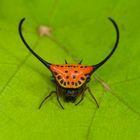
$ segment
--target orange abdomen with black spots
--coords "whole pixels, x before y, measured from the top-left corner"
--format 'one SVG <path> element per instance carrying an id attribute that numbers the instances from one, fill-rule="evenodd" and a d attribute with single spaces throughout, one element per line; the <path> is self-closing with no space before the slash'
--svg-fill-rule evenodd
<path id="1" fill-rule="evenodd" d="M 59 85 L 65 88 L 78 88 L 82 86 L 87 80 L 90 76 L 90 74 L 93 70 L 93 67 L 91 66 L 87 66 L 80 64 L 72 64 L 56 65 L 52 64 L 50 67 L 51 72 L 52 70 L 53 75 L 58 83 L 59 83 Z"/>

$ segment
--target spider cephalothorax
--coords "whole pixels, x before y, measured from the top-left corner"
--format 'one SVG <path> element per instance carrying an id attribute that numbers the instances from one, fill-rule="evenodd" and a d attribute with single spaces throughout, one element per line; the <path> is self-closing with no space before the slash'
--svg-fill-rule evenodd
<path id="1" fill-rule="evenodd" d="M 19 25 L 19 33 L 22 40 L 25 45 L 32 54 L 38 59 L 51 71 L 56 83 L 56 91 L 52 91 L 41 103 L 39 107 L 40 108 L 46 99 L 52 95 L 54 93 L 56 93 L 58 102 L 59 102 L 60 106 L 64 109 L 64 108 L 60 102 L 59 97 L 59 96 L 63 96 L 66 102 L 75 102 L 78 96 L 81 95 L 81 99 L 76 103 L 76 105 L 80 103 L 83 99 L 85 91 L 87 90 L 95 101 L 98 107 L 100 107 L 99 106 L 95 98 L 91 92 L 89 87 L 87 87 L 87 83 L 88 83 L 92 74 L 96 70 L 106 62 L 112 55 L 116 49 L 119 41 L 119 30 L 114 20 L 110 18 L 109 19 L 113 24 L 115 28 L 117 36 L 116 38 L 116 42 L 112 50 L 106 58 L 99 63 L 98 64 L 89 66 L 81 64 L 81 62 L 78 64 L 66 64 L 68 63 L 61 65 L 53 64 L 49 63 L 42 58 L 31 49 L 25 40 L 22 34 L 21 30 L 22 24 L 25 19 L 24 17 L 20 22 Z"/>

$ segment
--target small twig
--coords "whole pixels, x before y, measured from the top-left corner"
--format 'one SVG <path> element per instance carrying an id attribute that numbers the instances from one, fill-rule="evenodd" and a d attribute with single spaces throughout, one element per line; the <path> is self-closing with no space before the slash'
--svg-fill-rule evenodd
<path id="1" fill-rule="evenodd" d="M 103 80 L 98 76 L 94 74 L 94 77 L 96 81 L 100 83 L 105 90 L 106 91 L 111 91 L 111 87 Z"/>

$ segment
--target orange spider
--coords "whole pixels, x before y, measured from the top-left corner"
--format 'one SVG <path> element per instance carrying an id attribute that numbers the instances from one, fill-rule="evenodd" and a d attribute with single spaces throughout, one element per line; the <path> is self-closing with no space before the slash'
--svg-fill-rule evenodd
<path id="1" fill-rule="evenodd" d="M 19 27 L 20 28 L 18 28 L 21 39 L 29 51 L 40 61 L 51 71 L 56 83 L 56 91 L 52 91 L 41 103 L 39 107 L 39 109 L 40 109 L 42 105 L 48 97 L 49 97 L 54 93 L 56 93 L 58 102 L 62 108 L 63 110 L 64 108 L 59 99 L 59 95 L 63 96 L 66 101 L 69 102 L 67 101 L 75 102 L 75 101 L 79 95 L 81 95 L 81 99 L 75 104 L 77 105 L 83 100 L 85 91 L 88 90 L 88 91 L 93 99 L 94 99 L 97 105 L 98 108 L 99 106 L 96 99 L 91 92 L 90 88 L 86 86 L 88 85 L 87 84 L 90 80 L 91 75 L 101 66 L 110 58 L 116 49 L 118 45 L 119 41 L 119 30 L 117 25 L 113 19 L 111 18 L 108 19 L 111 21 L 115 28 L 116 32 L 116 41 L 114 46 L 112 50 L 106 58 L 99 63 L 95 65 L 89 66 L 81 64 L 82 60 L 80 63 L 76 64 L 67 64 L 67 60 L 66 62 L 65 60 L 66 64 L 61 65 L 57 64 L 53 64 L 49 63 L 42 58 L 36 53 L 31 49 L 25 40 L 22 34 L 21 30 L 23 21 L 26 19 L 24 18 L 20 20 Z"/>

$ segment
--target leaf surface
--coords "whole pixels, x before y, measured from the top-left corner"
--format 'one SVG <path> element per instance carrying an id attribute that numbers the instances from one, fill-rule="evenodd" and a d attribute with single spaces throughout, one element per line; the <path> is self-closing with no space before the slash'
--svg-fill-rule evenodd
<path id="1" fill-rule="evenodd" d="M 140 140 L 140 100 L 139 96 L 140 90 L 139 86 L 140 68 L 139 61 L 140 43 L 139 39 L 140 35 L 140 30 L 139 26 L 140 22 L 139 6 L 140 2 L 136 0 L 132 1 L 121 0 L 113 1 L 109 0 L 103 1 L 93 1 L 89 0 L 85 1 L 76 0 L 44 0 L 40 1 L 36 0 L 18 0 L 8 1 L 1 0 L 0 9 L 0 80 L 0 139 L 5 140 L 28 140 L 26 139 L 35 140 L 54 139 L 83 140 L 87 139 L 92 140 L 101 140 L 105 139 L 110 140 Z M 39 111 L 38 106 L 45 96 L 55 89 L 55 85 L 51 80 L 51 73 L 35 58 L 30 54 L 21 41 L 18 34 L 18 23 L 22 17 L 27 17 L 23 27 L 23 32 L 27 41 L 34 50 L 47 61 L 52 63 L 63 64 L 65 59 L 70 63 L 78 63 L 82 58 L 84 64 L 91 65 L 95 64 L 102 60 L 109 52 L 112 48 L 115 41 L 115 32 L 113 27 L 107 18 L 112 17 L 117 23 L 120 29 L 120 43 L 115 53 L 109 61 L 95 73 L 107 83 L 111 90 L 106 92 L 93 76 L 89 84 L 90 88 L 100 104 L 99 110 L 87 91 L 83 102 L 77 106 L 71 103 L 67 103 L 60 99 L 65 108 L 64 112 L 57 102 L 55 95 L 48 99 Z M 46 25 L 52 29 L 51 37 L 40 37 L 36 29 L 41 25 Z"/>

